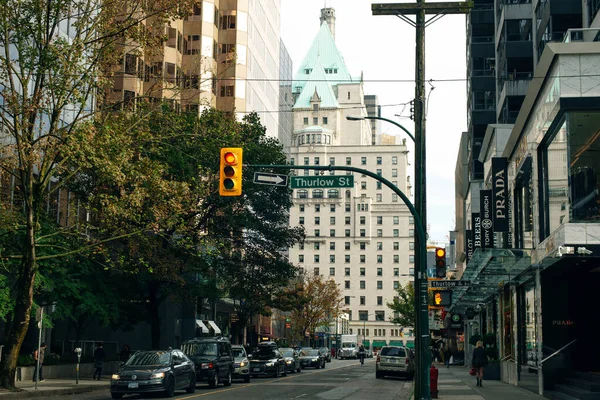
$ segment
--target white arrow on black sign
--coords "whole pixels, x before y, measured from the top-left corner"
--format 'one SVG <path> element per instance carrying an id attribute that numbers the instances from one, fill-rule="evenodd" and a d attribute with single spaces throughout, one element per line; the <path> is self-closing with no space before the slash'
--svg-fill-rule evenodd
<path id="1" fill-rule="evenodd" d="M 271 185 L 284 187 L 288 186 L 288 175 L 276 174 L 265 173 L 261 173 L 255 172 L 254 174 L 254 178 L 253 182 L 259 184 Z"/>

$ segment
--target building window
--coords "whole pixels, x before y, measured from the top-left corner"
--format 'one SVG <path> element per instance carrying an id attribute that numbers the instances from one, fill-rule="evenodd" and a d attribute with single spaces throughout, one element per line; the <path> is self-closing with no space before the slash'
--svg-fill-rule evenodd
<path id="1" fill-rule="evenodd" d="M 330 204 L 330 212 L 335 212 L 336 210 L 336 205 L 334 204 Z"/>
<path id="2" fill-rule="evenodd" d="M 383 263 L 383 255 L 377 255 L 377 263 L 379 264 Z"/>
<path id="3" fill-rule="evenodd" d="M 409 224 L 414 224 L 414 218 L 413 216 L 409 216 Z"/>
<path id="4" fill-rule="evenodd" d="M 330 242 L 330 247 L 329 245 L 330 250 L 335 250 L 336 246 L 335 247 L 335 242 Z"/>
<path id="5" fill-rule="evenodd" d="M 368 321 L 368 311 L 359 311 L 359 320 L 362 321 Z M 364 331 L 363 334 L 364 336 Z"/>
<path id="6" fill-rule="evenodd" d="M 414 237 L 414 229 L 409 229 L 409 234 L 407 234 L 411 237 Z"/>
<path id="7" fill-rule="evenodd" d="M 299 223 L 300 225 L 304 225 L 305 221 L 304 217 L 300 216 L 302 217 L 299 217 Z"/>
<path id="8" fill-rule="evenodd" d="M 323 125 L 327 125 L 328 123 L 328 117 L 324 117 L 322 118 L 323 124 Z"/>
<path id="9" fill-rule="evenodd" d="M 234 95 L 234 86 L 232 85 L 227 85 L 225 86 L 221 86 L 220 91 L 220 96 L 223 97 L 233 97 Z"/>
<path id="10" fill-rule="evenodd" d="M 378 165 L 382 165 L 382 157 L 377 157 L 376 160 L 376 164 Z"/>
<path id="11" fill-rule="evenodd" d="M 299 244 L 299 248 L 300 250 L 304 250 L 305 244 L 304 246 L 304 242 L 300 243 Z"/>
<path id="12" fill-rule="evenodd" d="M 318 157 L 314 157 L 314 165 L 320 165 L 320 158 Z"/>
<path id="13" fill-rule="evenodd" d="M 383 234 L 382 229 L 377 229 L 377 237 L 383 237 Z"/>
<path id="14" fill-rule="evenodd" d="M 323 190 L 319 189 L 314 189 L 312 193 L 312 197 L 315 198 L 323 198 Z"/>
<path id="15" fill-rule="evenodd" d="M 303 119 L 303 123 L 304 125 L 308 125 L 309 120 L 308 117 L 304 117 Z"/>
<path id="16" fill-rule="evenodd" d="M 379 306 L 383 305 L 383 297 L 381 296 L 377 296 L 377 305 Z"/>
<path id="17" fill-rule="evenodd" d="M 350 255 L 345 255 L 345 263 L 350 263 Z"/>
<path id="18" fill-rule="evenodd" d="M 366 248 L 366 243 L 364 242 L 360 242 L 359 247 L 360 245 L 360 250 L 365 250 Z"/>
<path id="19" fill-rule="evenodd" d="M 393 275 L 395 276 L 399 276 L 399 268 L 394 268 L 393 271 Z"/>
<path id="20" fill-rule="evenodd" d="M 313 125 L 318 125 L 318 117 L 314 117 L 313 120 Z"/>
<path id="21" fill-rule="evenodd" d="M 383 274 L 382 268 L 380 267 L 378 268 L 377 269 L 377 276 L 382 276 Z"/>
<path id="22" fill-rule="evenodd" d="M 345 250 L 350 250 L 350 242 L 345 242 Z"/>
<path id="23" fill-rule="evenodd" d="M 303 162 L 304 160 L 304 165 L 309 165 L 309 157 L 304 157 Z"/>
<path id="24" fill-rule="evenodd" d="M 398 175 L 398 170 L 396 169 L 392 169 L 392 177 L 397 177 Z"/>
<path id="25" fill-rule="evenodd" d="M 299 254 L 298 259 L 299 263 L 304 263 L 304 256 L 303 254 Z"/>
<path id="26" fill-rule="evenodd" d="M 316 212 L 318 212 L 316 213 L 320 212 L 321 206 L 320 204 L 316 204 L 314 205 L 315 211 Z"/>
<path id="27" fill-rule="evenodd" d="M 366 304 L 366 300 L 365 296 L 360 296 L 360 305 L 364 306 Z"/>
<path id="28" fill-rule="evenodd" d="M 395 254 L 393 256 L 393 262 L 394 264 L 398 264 L 399 262 L 399 255 Z"/>
<path id="29" fill-rule="evenodd" d="M 335 217 L 330 217 L 330 225 L 335 225 L 336 221 Z"/>
<path id="30" fill-rule="evenodd" d="M 350 276 L 350 268 L 346 267 L 345 270 L 345 276 Z"/>
<path id="31" fill-rule="evenodd" d="M 328 192 L 328 198 L 339 198 L 339 190 L 337 189 L 329 189 Z"/>
<path id="32" fill-rule="evenodd" d="M 360 225 L 365 225 L 366 223 L 366 217 L 364 216 L 360 216 Z"/>
<path id="33" fill-rule="evenodd" d="M 398 202 L 398 195 L 394 193 L 392 195 L 392 202 Z"/>
<path id="34" fill-rule="evenodd" d="M 376 172 L 378 176 L 382 176 L 382 171 L 381 169 L 377 169 Z"/>
<path id="35" fill-rule="evenodd" d="M 335 233 L 336 233 L 335 229 L 330 229 L 330 233 L 329 236 L 331 237 L 335 237 Z"/>
<path id="36" fill-rule="evenodd" d="M 409 263 L 414 263 L 414 255 L 409 255 Z"/>
<path id="37" fill-rule="evenodd" d="M 320 250 L 320 244 L 319 242 L 315 242 L 314 245 L 314 249 L 316 250 Z"/>
<path id="38" fill-rule="evenodd" d="M 335 166 L 335 157 L 330 157 L 329 160 L 329 164 L 333 166 L 334 164 Z"/>
<path id="39" fill-rule="evenodd" d="M 352 157 L 346 157 L 346 165 L 348 165 L 348 166 L 352 165 L 351 158 Z"/>
<path id="40" fill-rule="evenodd" d="M 399 242 L 393 242 L 393 248 L 395 251 L 399 250 Z"/>
<path id="41" fill-rule="evenodd" d="M 377 193 L 376 196 L 376 201 L 378 202 L 382 202 L 382 195 L 381 193 Z"/>
<path id="42" fill-rule="evenodd" d="M 313 272 L 315 276 L 321 275 L 320 274 L 320 269 L 317 267 L 313 269 Z"/>
<path id="43" fill-rule="evenodd" d="M 345 216 L 345 225 L 350 225 L 351 223 L 351 217 L 347 216 L 346 218 Z"/>
<path id="44" fill-rule="evenodd" d="M 399 237 L 399 229 L 393 229 L 393 237 Z"/>
<path id="45" fill-rule="evenodd" d="M 362 280 L 360 282 L 360 289 L 366 289 L 366 281 Z"/>
<path id="46" fill-rule="evenodd" d="M 394 281 L 393 284 L 393 288 L 397 290 L 398 288 L 399 290 L 399 281 Z"/>
<path id="47" fill-rule="evenodd" d="M 331 255 L 329 256 L 330 262 L 331 263 L 335 263 L 335 255 Z"/>
<path id="48" fill-rule="evenodd" d="M 366 165 L 367 163 L 367 158 L 365 157 L 361 157 L 361 165 Z"/>
<path id="49" fill-rule="evenodd" d="M 320 225 L 320 217 L 314 217 L 314 221 L 315 225 Z"/>
<path id="50" fill-rule="evenodd" d="M 366 272 L 365 268 L 360 268 L 359 272 L 360 276 L 365 276 Z"/>
<path id="51" fill-rule="evenodd" d="M 399 218 L 398 216 L 394 216 L 393 219 L 393 223 L 394 225 L 398 225 L 399 223 Z"/>
<path id="52" fill-rule="evenodd" d="M 377 289 L 383 289 L 383 282 L 381 281 L 377 281 Z"/>
<path id="53" fill-rule="evenodd" d="M 365 263 L 366 261 L 366 255 L 360 255 L 360 263 Z"/>
<path id="54" fill-rule="evenodd" d="M 383 217 L 381 216 L 377 216 L 377 225 L 382 225 L 383 223 Z"/>
<path id="55" fill-rule="evenodd" d="M 398 164 L 398 160 L 397 156 L 392 156 L 392 165 L 396 165 Z"/>
<path id="56" fill-rule="evenodd" d="M 378 321 L 384 321 L 385 319 L 385 312 L 383 311 L 375 311 L 375 320 Z"/>
<path id="57" fill-rule="evenodd" d="M 350 289 L 350 282 L 351 281 L 347 280 L 345 282 L 345 289 Z"/>
<path id="58" fill-rule="evenodd" d="M 335 276 L 335 269 L 336 268 L 332 267 L 330 268 L 329 269 L 329 275 L 331 276 Z"/>
<path id="59" fill-rule="evenodd" d="M 314 232 L 314 236 L 316 237 L 320 237 L 320 231 L 319 229 L 315 229 Z"/>
<path id="60" fill-rule="evenodd" d="M 409 242 L 409 250 L 414 250 L 415 246 L 414 242 Z"/>
<path id="61" fill-rule="evenodd" d="M 345 296 L 344 301 L 345 305 L 350 305 L 350 296 Z"/>
<path id="62" fill-rule="evenodd" d="M 350 229 L 346 229 L 345 232 L 345 237 L 349 237 L 351 236 L 351 232 Z"/>
<path id="63" fill-rule="evenodd" d="M 317 253 L 315 256 L 314 254 L 314 263 L 319 263 L 320 261 L 320 257 Z"/>
<path id="64" fill-rule="evenodd" d="M 382 182 L 378 182 L 380 181 L 376 182 L 376 188 L 377 190 L 381 190 L 382 188 Z"/>
<path id="65" fill-rule="evenodd" d="M 367 182 L 363 181 L 361 181 L 361 190 L 366 190 L 367 188 Z"/>
<path id="66" fill-rule="evenodd" d="M 345 212 L 350 212 L 351 210 L 351 205 L 348 203 L 346 203 L 345 206 Z"/>
<path id="67" fill-rule="evenodd" d="M 305 206 L 306 205 L 302 204 L 300 205 L 299 206 L 299 212 L 304 212 L 305 210 Z"/>
<path id="68" fill-rule="evenodd" d="M 377 242 L 377 250 L 379 251 L 383 250 L 383 242 Z"/>

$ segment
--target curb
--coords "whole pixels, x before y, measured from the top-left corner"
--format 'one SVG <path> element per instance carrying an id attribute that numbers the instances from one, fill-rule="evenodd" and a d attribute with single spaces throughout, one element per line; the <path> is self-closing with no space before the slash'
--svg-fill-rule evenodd
<path id="1" fill-rule="evenodd" d="M 0 400 L 24 399 L 33 398 L 43 398 L 53 396 L 79 394 L 105 390 L 109 390 L 109 387 L 105 386 L 84 386 L 80 387 L 54 389 L 40 390 L 26 390 L 19 392 L 0 393 Z"/>

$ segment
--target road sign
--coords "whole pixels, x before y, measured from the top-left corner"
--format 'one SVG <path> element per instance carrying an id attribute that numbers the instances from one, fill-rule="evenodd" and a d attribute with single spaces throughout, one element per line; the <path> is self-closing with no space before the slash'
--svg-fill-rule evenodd
<path id="1" fill-rule="evenodd" d="M 263 173 L 255 172 L 254 174 L 254 178 L 253 182 L 259 184 L 287 187 L 288 185 L 288 175 L 278 174 Z"/>
<path id="2" fill-rule="evenodd" d="M 455 280 L 430 280 L 429 284 L 431 288 L 445 288 L 462 287 L 466 287 L 471 286 L 471 282 L 469 281 Z"/>
<path id="3" fill-rule="evenodd" d="M 329 176 L 314 176 L 292 177 L 291 180 L 291 189 L 317 188 L 350 188 L 354 187 L 354 177 L 351 175 L 331 175 Z"/>

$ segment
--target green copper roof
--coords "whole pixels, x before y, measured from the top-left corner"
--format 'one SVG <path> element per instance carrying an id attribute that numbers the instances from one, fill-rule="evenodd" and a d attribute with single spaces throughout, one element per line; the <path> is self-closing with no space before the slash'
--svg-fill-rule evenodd
<path id="1" fill-rule="evenodd" d="M 346 66 L 343 58 L 337 47 L 327 24 L 322 23 L 318 33 L 298 69 L 294 78 L 293 91 L 300 94 L 293 108 L 310 108 L 310 100 L 316 91 L 321 100 L 321 107 L 339 107 L 335 96 L 331 87 L 341 82 L 348 82 L 353 80 Z"/>

